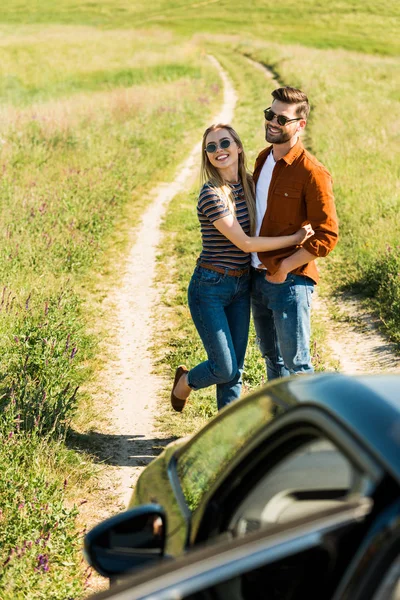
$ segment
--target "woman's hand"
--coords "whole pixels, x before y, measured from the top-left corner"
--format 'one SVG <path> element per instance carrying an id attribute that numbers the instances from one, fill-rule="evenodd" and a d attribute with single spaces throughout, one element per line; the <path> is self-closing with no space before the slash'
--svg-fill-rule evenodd
<path id="1" fill-rule="evenodd" d="M 303 242 L 315 234 L 310 223 L 308 223 L 301 228 L 294 234 L 295 242 L 298 245 L 302 244 Z"/>

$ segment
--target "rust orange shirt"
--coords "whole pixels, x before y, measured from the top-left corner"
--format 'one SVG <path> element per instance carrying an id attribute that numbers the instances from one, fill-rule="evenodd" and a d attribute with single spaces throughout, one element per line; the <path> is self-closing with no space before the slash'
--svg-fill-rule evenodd
<path id="1" fill-rule="evenodd" d="M 285 156 L 276 162 L 269 187 L 266 212 L 261 226 L 259 236 L 276 236 L 294 234 L 305 222 L 310 222 L 315 232 L 313 236 L 305 241 L 302 246 L 317 258 L 326 256 L 336 245 L 338 238 L 338 224 L 332 187 L 332 179 L 327 169 L 311 154 L 304 147 L 300 139 Z M 259 259 L 271 274 L 275 273 L 281 260 L 294 253 L 299 248 L 295 246 L 283 249 L 258 253 Z M 317 267 L 313 259 L 311 262 L 294 270 L 293 273 L 309 277 L 317 283 L 319 278 Z M 267 156 L 272 150 L 272 145 L 262 151 L 256 160 L 253 176 L 256 185 Z"/>

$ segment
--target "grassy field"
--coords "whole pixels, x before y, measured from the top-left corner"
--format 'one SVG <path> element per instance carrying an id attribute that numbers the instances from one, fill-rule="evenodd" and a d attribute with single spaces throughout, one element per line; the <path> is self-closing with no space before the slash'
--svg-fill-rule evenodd
<path id="1" fill-rule="evenodd" d="M 101 304 L 108 287 L 114 284 L 113 260 L 125 250 L 128 232 L 146 205 L 154 182 L 170 178 L 203 127 L 203 121 L 220 97 L 221 83 L 207 60 L 185 44 L 176 45 L 166 57 L 163 51 L 171 36 L 159 35 L 150 44 L 148 39 L 128 32 L 99 34 L 92 30 L 82 43 L 80 32 L 63 28 L 31 30 L 24 28 L 3 40 L 1 128 L 1 166 L 0 195 L 2 223 L 0 275 L 1 279 L 1 404 L 4 416 L 0 434 L 0 464 L 9 486 L 1 495 L 0 560 L 4 567 L 0 585 L 0 598 L 62 598 L 83 596 L 87 572 L 81 554 L 82 535 L 75 528 L 76 508 L 95 473 L 79 450 L 69 450 L 71 428 L 91 429 L 87 390 L 99 366 L 99 342 L 111 328 Z M 82 63 L 82 53 L 87 55 L 95 44 L 98 55 Z M 211 88 L 214 92 L 212 103 L 207 92 Z"/>
<path id="2" fill-rule="evenodd" d="M 96 375 L 102 364 L 101 340 L 112 328 L 102 303 L 108 289 L 119 281 L 112 266 L 127 248 L 129 230 L 138 220 L 156 182 L 172 178 L 177 165 L 197 141 L 221 101 L 221 82 L 204 53 L 214 53 L 228 73 L 240 97 L 233 123 L 245 142 L 250 167 L 264 143 L 262 110 L 268 105 L 274 84 L 247 57 L 271 67 L 281 83 L 301 86 L 310 96 L 312 107 L 306 144 L 333 173 L 341 230 L 341 242 L 324 264 L 325 287 L 332 291 L 347 288 L 364 292 L 367 303 L 378 308 L 389 334 L 400 343 L 399 152 L 396 136 L 400 122 L 399 72 L 398 67 L 400 10 L 397 2 L 342 1 L 284 0 L 278 4 L 260 0 L 245 3 L 225 0 L 188 2 L 101 0 L 95 3 L 12 0 L 0 9 L 0 198 L 2 225 L 0 232 L 0 358 L 2 423 L 0 429 L 0 467 L 5 477 L 0 492 L 0 597 L 4 600 L 28 598 L 83 598 L 88 574 L 80 553 L 82 533 L 75 516 L 86 486 L 95 478 L 96 467 L 84 451 L 73 443 L 73 433 L 91 431 L 97 417 L 91 409 L 89 390 L 96 386 Z M 180 361 L 193 365 L 205 355 L 189 318 L 185 293 L 200 243 L 195 213 L 196 193 L 194 189 L 173 201 L 164 226 L 165 236 L 159 259 L 170 265 L 168 280 L 159 275 L 165 289 L 158 316 L 166 325 L 154 342 L 160 370 L 169 377 Z M 215 412 L 214 391 L 194 394 L 184 419 L 167 411 L 161 419 L 171 435 L 180 435 L 196 429 Z M 252 343 L 246 361 L 246 390 L 261 384 L 265 369 Z M 313 357 L 318 368 L 332 367 L 323 351 L 323 331 L 314 323 Z"/>
<path id="3" fill-rule="evenodd" d="M 317 48 L 343 48 L 374 54 L 397 55 L 399 51 L 398 25 L 400 14 L 400 9 L 397 1 L 369 0 L 333 0 L 329 3 L 318 0 L 302 0 L 300 4 L 294 0 L 281 0 L 278 4 L 267 0 L 248 0 L 245 6 L 241 0 L 156 0 L 150 4 L 141 0 L 99 0 L 95 2 L 81 2 L 77 0 L 58 0 L 57 4 L 46 0 L 38 0 L 34 3 L 28 3 L 24 0 L 10 0 L 1 10 L 1 21 L 5 24 L 15 25 L 20 23 L 47 24 L 59 23 L 76 26 L 85 24 L 104 29 L 160 27 L 186 37 L 201 33 L 225 33 L 255 39 L 275 41 L 282 44 L 298 43 Z"/>

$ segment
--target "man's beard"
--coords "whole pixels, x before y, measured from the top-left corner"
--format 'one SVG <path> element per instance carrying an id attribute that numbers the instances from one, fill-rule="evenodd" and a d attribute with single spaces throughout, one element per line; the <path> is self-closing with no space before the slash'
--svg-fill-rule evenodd
<path id="1" fill-rule="evenodd" d="M 267 125 L 266 128 L 265 138 L 267 142 L 277 144 L 282 144 L 288 141 L 293 137 L 291 133 L 287 132 L 286 133 L 281 130 L 279 134 L 273 135 L 272 136 L 269 132 L 268 127 Z"/>

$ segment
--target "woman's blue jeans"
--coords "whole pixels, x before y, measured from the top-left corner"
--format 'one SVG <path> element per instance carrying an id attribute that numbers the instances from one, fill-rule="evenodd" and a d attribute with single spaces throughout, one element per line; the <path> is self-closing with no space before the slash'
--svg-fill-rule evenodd
<path id="1" fill-rule="evenodd" d="M 191 388 L 196 390 L 213 385 L 217 385 L 217 405 L 219 410 L 240 396 L 242 384 L 242 374 L 248 338 L 250 315 L 250 275 L 246 274 L 238 277 L 222 274 L 197 266 L 191 279 L 188 291 L 188 300 L 192 318 L 202 341 L 207 354 L 207 360 L 199 364 L 188 372 L 188 382 Z"/>

